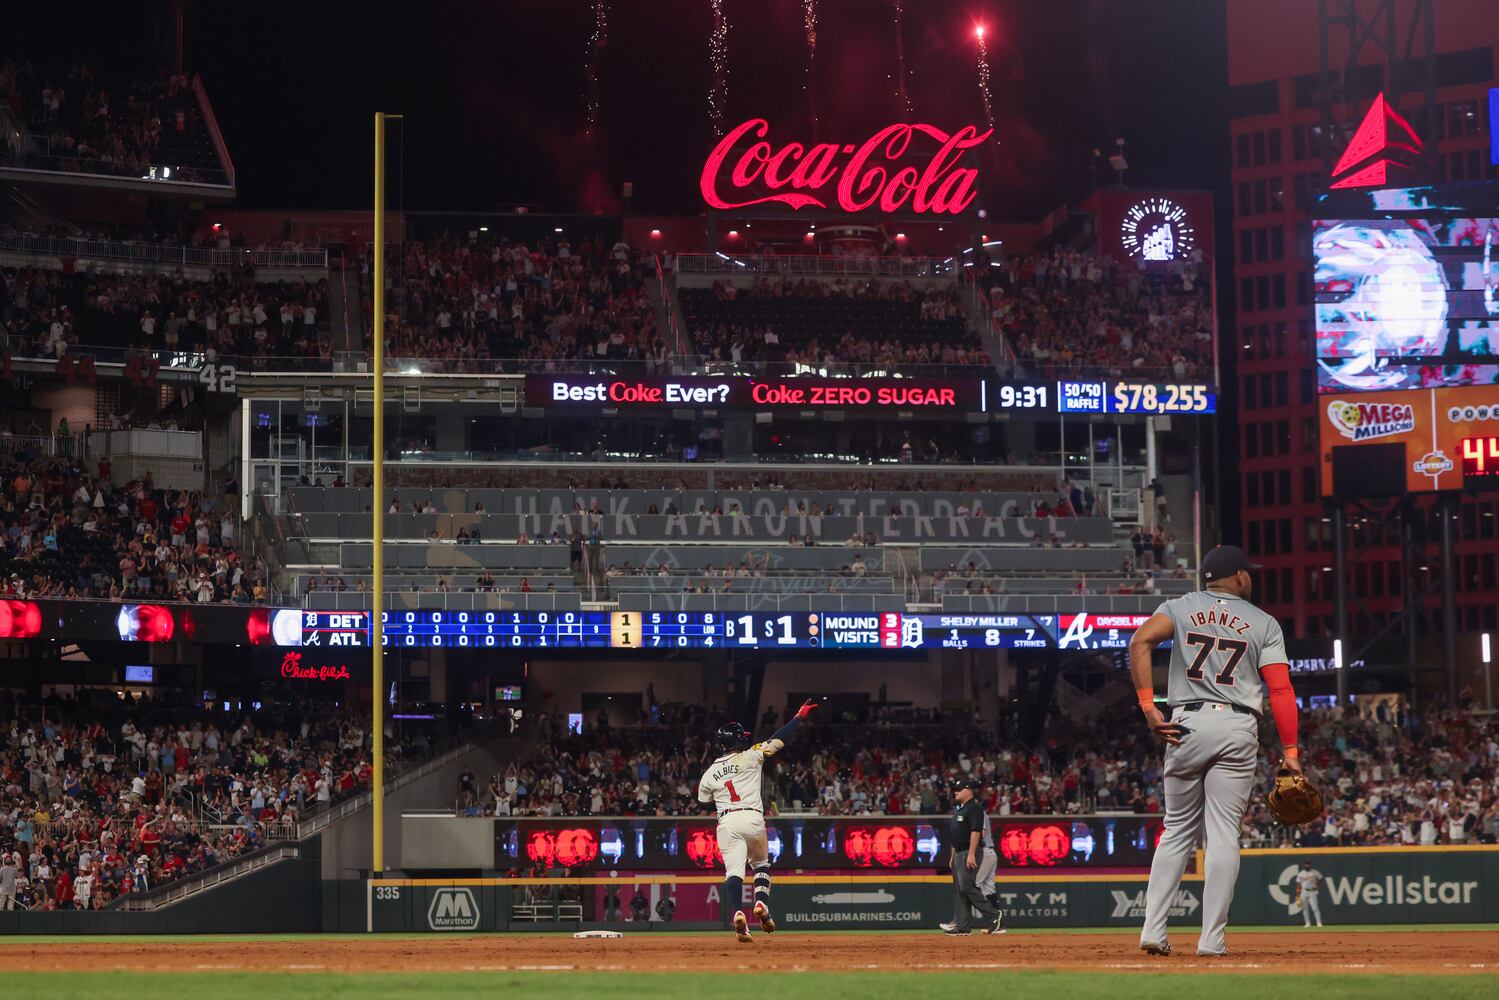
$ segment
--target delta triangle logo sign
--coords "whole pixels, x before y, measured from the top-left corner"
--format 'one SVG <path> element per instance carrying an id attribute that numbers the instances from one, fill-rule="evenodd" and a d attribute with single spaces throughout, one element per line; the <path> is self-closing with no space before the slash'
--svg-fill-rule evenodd
<path id="1" fill-rule="evenodd" d="M 1409 170 L 1425 147 L 1409 123 L 1388 104 L 1383 93 L 1379 93 L 1333 170 L 1331 189 L 1382 187 L 1392 182 L 1392 172 Z"/>

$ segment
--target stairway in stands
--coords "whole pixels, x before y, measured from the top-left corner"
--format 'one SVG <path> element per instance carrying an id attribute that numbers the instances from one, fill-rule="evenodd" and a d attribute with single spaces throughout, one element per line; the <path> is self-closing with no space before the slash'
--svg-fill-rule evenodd
<path id="1" fill-rule="evenodd" d="M 330 333 L 334 358 L 352 354 L 356 359 L 362 359 L 367 349 L 361 304 L 361 286 L 358 260 L 345 255 L 336 255 L 330 251 L 328 283 Z"/>

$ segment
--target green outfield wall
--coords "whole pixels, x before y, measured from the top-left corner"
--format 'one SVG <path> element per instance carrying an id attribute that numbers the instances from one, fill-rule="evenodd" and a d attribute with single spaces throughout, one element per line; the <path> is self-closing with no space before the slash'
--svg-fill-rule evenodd
<path id="1" fill-rule="evenodd" d="M 286 860 L 149 912 L 0 911 L 0 934 L 364 932 L 436 933 L 605 928 L 638 932 L 722 927 L 735 907 L 721 898 L 722 882 L 715 875 L 600 876 L 563 880 L 354 878 L 322 880 L 314 844 L 305 857 Z M 1499 923 L 1499 847 L 1438 847 L 1432 848 L 1245 851 L 1230 920 L 1239 925 L 1301 924 L 1302 915 L 1291 912 L 1295 870 L 1308 861 L 1325 877 L 1320 906 L 1328 925 Z M 788 931 L 891 929 L 930 929 L 953 915 L 951 880 L 941 875 L 883 875 L 873 872 L 812 876 L 777 872 L 772 902 L 781 928 Z M 1146 875 L 1066 875 L 1031 872 L 998 879 L 999 901 L 1010 927 L 1138 927 L 1143 916 Z M 1172 919 L 1185 925 L 1199 922 L 1203 887 L 1199 876 L 1186 877 L 1173 903 Z M 637 897 L 644 905 L 649 921 L 626 920 Z"/>

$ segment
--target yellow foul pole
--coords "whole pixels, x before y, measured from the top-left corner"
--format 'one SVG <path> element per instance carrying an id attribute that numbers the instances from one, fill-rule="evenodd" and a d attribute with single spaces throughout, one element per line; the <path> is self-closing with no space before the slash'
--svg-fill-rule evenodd
<path id="1" fill-rule="evenodd" d="M 372 873 L 377 877 L 385 870 L 383 834 L 384 724 L 383 634 L 382 619 L 384 587 L 383 530 L 384 505 L 383 500 L 384 413 L 383 406 L 384 332 L 385 318 L 384 295 L 384 246 L 385 122 L 400 117 L 376 112 L 374 120 L 375 146 L 373 208 L 373 352 L 372 529 L 372 570 L 370 642 L 372 665 Z"/>

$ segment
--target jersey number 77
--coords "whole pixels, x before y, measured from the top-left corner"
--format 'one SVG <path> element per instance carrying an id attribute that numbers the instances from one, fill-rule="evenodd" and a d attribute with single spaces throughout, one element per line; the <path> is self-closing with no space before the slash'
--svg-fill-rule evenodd
<path id="1" fill-rule="evenodd" d="M 1215 649 L 1227 653 L 1227 658 L 1213 680 L 1220 685 L 1233 685 L 1235 671 L 1247 653 L 1249 645 L 1247 641 L 1194 632 L 1188 632 L 1184 638 L 1185 645 L 1197 647 L 1197 651 L 1186 669 L 1186 677 L 1197 682 L 1203 679 L 1207 662 Z"/>

